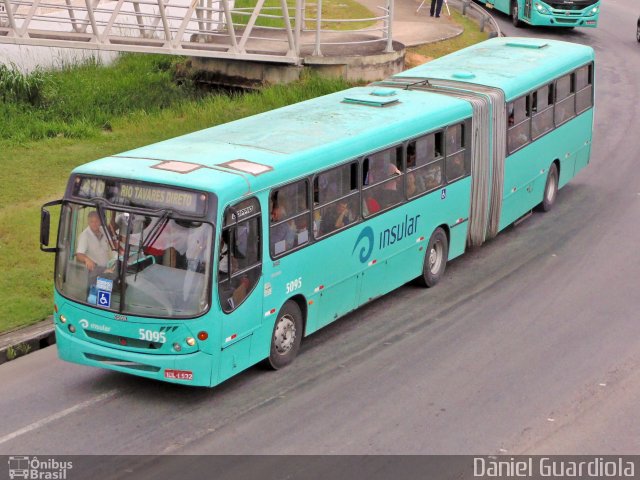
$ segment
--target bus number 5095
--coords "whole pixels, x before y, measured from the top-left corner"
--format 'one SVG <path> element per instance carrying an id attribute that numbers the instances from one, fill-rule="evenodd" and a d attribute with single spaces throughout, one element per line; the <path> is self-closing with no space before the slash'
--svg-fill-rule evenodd
<path id="1" fill-rule="evenodd" d="M 166 343 L 166 336 L 165 332 L 161 332 L 143 329 L 139 329 L 139 339 L 142 340 L 159 343 Z"/>
<path id="2" fill-rule="evenodd" d="M 302 286 L 302 277 L 300 277 L 286 284 L 286 290 L 287 294 L 291 293 L 296 290 L 301 288 Z"/>

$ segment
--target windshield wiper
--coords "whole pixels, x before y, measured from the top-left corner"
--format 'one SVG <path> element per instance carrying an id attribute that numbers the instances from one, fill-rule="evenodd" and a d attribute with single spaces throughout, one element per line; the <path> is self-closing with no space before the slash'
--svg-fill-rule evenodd
<path id="1" fill-rule="evenodd" d="M 104 210 L 104 207 L 100 201 L 96 201 L 96 207 L 98 211 L 98 215 L 103 229 L 107 238 L 110 247 L 113 252 L 117 250 L 114 239 L 106 223 L 106 218 Z"/>
<path id="2" fill-rule="evenodd" d="M 169 218 L 173 213 L 169 210 L 163 210 L 163 214 L 158 220 L 141 243 L 143 246 L 147 247 L 152 246 L 162 233 L 168 222 Z M 141 233 L 141 240 L 142 238 L 142 232 Z"/>

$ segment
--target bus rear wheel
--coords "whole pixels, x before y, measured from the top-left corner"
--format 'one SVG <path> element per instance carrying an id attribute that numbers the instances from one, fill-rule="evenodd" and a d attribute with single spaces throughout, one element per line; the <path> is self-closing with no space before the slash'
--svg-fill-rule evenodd
<path id="1" fill-rule="evenodd" d="M 448 257 L 448 240 L 445 231 L 439 226 L 432 234 L 430 238 L 425 256 L 422 275 L 417 279 L 422 286 L 429 288 L 434 286 L 439 282 L 443 275 L 445 270 Z"/>
<path id="2" fill-rule="evenodd" d="M 543 200 L 540 206 L 540 210 L 547 212 L 551 210 L 556 201 L 558 189 L 558 171 L 557 166 L 554 162 L 550 167 L 548 173 L 543 196 Z"/>
<path id="3" fill-rule="evenodd" d="M 302 314 L 299 306 L 293 301 L 288 301 L 283 306 L 278 314 L 274 327 L 271 340 L 270 354 L 268 358 L 268 364 L 272 369 L 277 370 L 286 366 L 293 362 L 299 350 L 303 332 Z"/>
<path id="4" fill-rule="evenodd" d="M 519 16 L 519 11 L 518 0 L 512 0 L 511 5 L 511 14 L 512 24 L 516 27 L 522 27 L 523 23 L 520 21 Z"/>

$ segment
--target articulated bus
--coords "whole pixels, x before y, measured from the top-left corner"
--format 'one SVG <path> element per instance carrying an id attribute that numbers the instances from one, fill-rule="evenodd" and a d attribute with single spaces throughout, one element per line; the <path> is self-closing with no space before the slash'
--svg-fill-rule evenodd
<path id="1" fill-rule="evenodd" d="M 491 238 L 537 206 L 546 211 L 553 207 L 559 189 L 590 162 L 594 98 L 594 53 L 590 47 L 552 40 L 495 38 L 367 86 L 356 87 L 88 163 L 73 170 L 63 198 L 42 206 L 40 249 L 55 252 L 54 322 L 60 359 L 185 385 L 214 386 L 260 361 L 277 370 L 296 357 L 304 337 L 413 279 L 430 288 L 442 278 L 447 262 Z M 61 205 L 56 246 L 48 247 L 52 205 Z"/>
<path id="2" fill-rule="evenodd" d="M 489 9 L 494 9 L 510 15 L 514 26 L 521 27 L 526 24 L 534 26 L 545 26 L 570 28 L 577 27 L 597 27 L 600 8 L 600 0 L 481 0 L 477 0 Z"/>

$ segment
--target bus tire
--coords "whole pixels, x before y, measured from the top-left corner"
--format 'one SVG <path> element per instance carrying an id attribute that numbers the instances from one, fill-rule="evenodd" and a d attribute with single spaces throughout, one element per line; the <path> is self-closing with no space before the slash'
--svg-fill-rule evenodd
<path id="1" fill-rule="evenodd" d="M 543 199 L 540 205 L 540 210 L 544 212 L 550 211 L 555 203 L 557 198 L 558 188 L 558 171 L 556 163 L 552 163 L 549 169 L 543 195 Z"/>
<path id="2" fill-rule="evenodd" d="M 270 354 L 268 358 L 268 365 L 272 370 L 277 370 L 286 366 L 293 362 L 299 350 L 303 333 L 303 329 L 302 314 L 299 306 L 293 301 L 288 301 L 283 305 L 278 314 L 273 330 L 271 341 Z"/>
<path id="3" fill-rule="evenodd" d="M 445 270 L 448 257 L 448 239 L 444 230 L 440 227 L 437 227 L 430 237 L 423 265 L 423 274 L 418 278 L 418 282 L 423 286 L 429 288 L 435 286 L 441 279 Z"/>
<path id="4" fill-rule="evenodd" d="M 518 0 L 512 0 L 511 3 L 511 17 L 512 23 L 515 27 L 519 28 L 523 26 L 523 23 L 520 21 L 519 16 L 519 11 Z"/>

